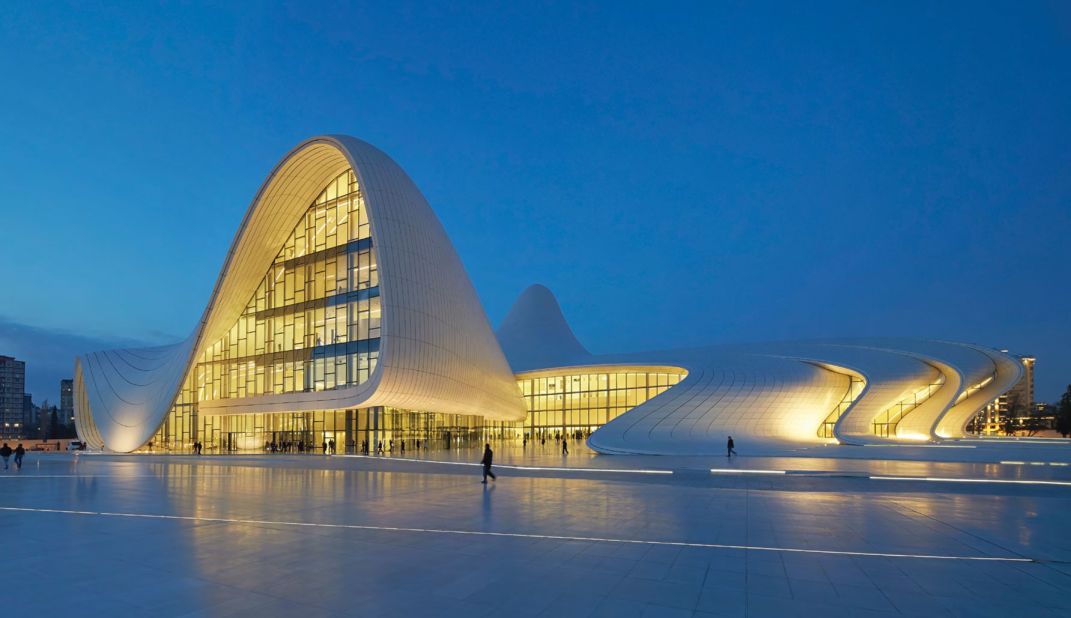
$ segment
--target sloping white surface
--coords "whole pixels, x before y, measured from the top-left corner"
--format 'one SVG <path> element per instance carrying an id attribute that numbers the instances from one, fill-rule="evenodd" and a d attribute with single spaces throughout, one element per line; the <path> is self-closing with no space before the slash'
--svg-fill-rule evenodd
<path id="1" fill-rule="evenodd" d="M 514 372 L 520 372 L 535 368 L 552 367 L 583 362 L 592 356 L 577 339 L 564 317 L 559 304 L 552 292 L 543 285 L 535 284 L 525 289 L 515 302 L 497 330 L 498 341 Z"/>

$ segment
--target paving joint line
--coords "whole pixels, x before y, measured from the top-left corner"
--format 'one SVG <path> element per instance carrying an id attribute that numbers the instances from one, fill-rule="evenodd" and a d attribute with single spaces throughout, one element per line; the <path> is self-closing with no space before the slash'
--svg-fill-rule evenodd
<path id="1" fill-rule="evenodd" d="M 0 506 L 0 512 L 36 513 L 196 522 L 248 525 L 269 525 L 299 527 L 312 527 L 355 530 L 448 535 L 587 542 L 619 544 L 716 549 L 842 556 L 986 562 L 1039 563 L 1043 560 L 1018 556 L 972 556 L 929 554 L 908 554 L 892 552 L 880 552 L 759 546 L 681 541 L 635 539 L 590 536 L 451 529 L 308 522 L 191 516 L 162 514 L 46 508 Z"/>

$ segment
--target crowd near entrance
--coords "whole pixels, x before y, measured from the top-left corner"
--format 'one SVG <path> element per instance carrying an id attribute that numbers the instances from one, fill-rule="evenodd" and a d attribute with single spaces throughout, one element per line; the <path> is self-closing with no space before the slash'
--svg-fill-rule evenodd
<path id="1" fill-rule="evenodd" d="M 349 410 L 290 413 L 204 416 L 198 419 L 193 413 L 181 435 L 166 424 L 145 450 L 187 451 L 192 449 L 195 442 L 200 442 L 203 453 L 212 453 L 371 454 L 397 454 L 482 447 L 486 441 L 520 440 L 522 436 L 521 423 L 490 423 L 480 416 L 439 414 L 382 407 Z"/>

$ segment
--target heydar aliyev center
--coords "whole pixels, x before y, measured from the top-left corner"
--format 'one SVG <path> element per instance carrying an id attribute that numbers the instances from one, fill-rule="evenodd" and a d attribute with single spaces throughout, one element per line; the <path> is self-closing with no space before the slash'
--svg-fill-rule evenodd
<path id="1" fill-rule="evenodd" d="M 1019 380 L 1023 369 L 1017 358 L 981 345 L 928 340 L 860 339 L 713 346 L 604 355 L 589 353 L 573 334 L 550 290 L 538 285 L 524 291 L 495 334 L 445 230 L 415 184 L 395 162 L 377 148 L 350 136 L 323 136 L 298 144 L 272 171 L 247 209 L 200 321 L 186 340 L 163 347 L 101 351 L 78 357 L 75 368 L 75 411 L 78 434 L 92 448 L 128 453 L 140 449 L 187 449 L 196 441 L 213 451 L 256 451 L 273 442 L 336 443 L 339 449 L 404 440 L 438 449 L 506 439 L 581 438 L 600 453 L 722 454 L 728 434 L 740 444 L 869 444 L 893 442 L 933 442 L 961 438 L 970 419 Z"/>

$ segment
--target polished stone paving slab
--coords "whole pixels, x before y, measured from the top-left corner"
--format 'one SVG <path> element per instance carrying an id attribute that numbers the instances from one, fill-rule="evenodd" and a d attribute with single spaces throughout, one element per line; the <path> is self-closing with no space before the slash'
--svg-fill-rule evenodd
<path id="1" fill-rule="evenodd" d="M 881 482 L 858 472 L 932 473 L 935 465 L 947 476 L 1071 480 L 1071 470 L 1062 467 L 976 462 L 854 461 L 800 457 L 721 459 L 609 458 L 577 453 L 570 458 L 501 449 L 499 461 L 535 469 L 500 469 L 498 481 L 480 485 L 477 468 L 436 461 L 310 456 L 33 456 L 21 472 L 0 472 L 0 525 L 10 566 L 4 595 L 7 606 L 25 612 L 60 602 L 78 615 L 137 616 L 810 616 L 822 613 L 840 616 L 1065 616 L 1071 614 L 1071 487 L 1038 485 L 942 484 L 923 481 Z M 758 475 L 709 474 L 712 464 L 804 470 L 838 474 Z M 473 462 L 475 452 L 453 452 L 428 459 Z M 668 476 L 599 471 L 652 468 L 657 464 Z"/>

